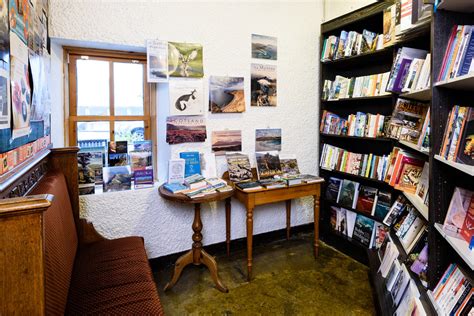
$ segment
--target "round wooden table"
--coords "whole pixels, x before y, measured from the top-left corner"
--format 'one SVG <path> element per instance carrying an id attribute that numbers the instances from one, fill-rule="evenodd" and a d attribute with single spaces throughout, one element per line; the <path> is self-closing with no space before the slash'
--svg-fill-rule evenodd
<path id="1" fill-rule="evenodd" d="M 203 264 L 209 269 L 212 278 L 218 289 L 223 292 L 227 293 L 228 289 L 223 285 L 218 276 L 217 264 L 214 258 L 205 251 L 202 247 L 202 227 L 203 227 L 200 214 L 201 208 L 201 203 L 205 203 L 224 200 L 226 201 L 226 224 L 229 225 L 230 219 L 227 215 L 230 213 L 230 200 L 235 190 L 224 192 L 218 192 L 201 197 L 192 199 L 181 193 L 174 194 L 160 186 L 158 191 L 161 197 L 168 200 L 184 204 L 194 204 L 194 219 L 192 227 L 194 233 L 192 236 L 193 243 L 190 251 L 183 255 L 176 261 L 172 279 L 164 288 L 165 291 L 172 288 L 176 283 L 180 277 L 184 267 L 190 264 L 199 265 Z"/>

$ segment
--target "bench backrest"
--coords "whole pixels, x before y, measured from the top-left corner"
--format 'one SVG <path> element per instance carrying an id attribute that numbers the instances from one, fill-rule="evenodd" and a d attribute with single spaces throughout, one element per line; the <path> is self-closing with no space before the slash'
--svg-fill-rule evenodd
<path id="1" fill-rule="evenodd" d="M 75 257 L 78 245 L 78 238 L 72 210 L 71 203 L 65 178 L 62 172 L 58 171 L 49 171 L 32 191 L 30 194 L 50 194 L 54 195 L 54 199 L 51 205 L 44 214 L 44 237 L 45 259 L 44 271 L 45 283 L 45 315 L 60 315 L 64 314 Z"/>

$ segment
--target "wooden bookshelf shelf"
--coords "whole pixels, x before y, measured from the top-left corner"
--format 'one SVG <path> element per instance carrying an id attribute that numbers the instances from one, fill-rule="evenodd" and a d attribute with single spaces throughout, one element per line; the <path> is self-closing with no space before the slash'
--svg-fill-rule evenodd
<path id="1" fill-rule="evenodd" d="M 380 184 L 385 185 L 385 186 L 393 189 L 394 188 L 387 183 L 383 181 L 376 179 L 366 177 L 358 175 L 352 174 L 345 172 L 334 170 L 328 169 L 321 167 L 320 166 L 320 170 L 326 172 L 337 174 L 341 176 L 342 177 L 346 177 L 355 179 L 359 179 L 362 181 L 368 181 Z"/>
<path id="2" fill-rule="evenodd" d="M 368 141 L 366 140 L 372 141 L 391 142 L 392 140 L 391 138 L 381 137 L 364 137 L 354 136 L 342 135 L 328 134 L 324 133 L 320 133 L 321 136 L 326 137 L 339 138 L 343 138 L 353 140 L 353 139 L 356 140 Z"/>
<path id="3" fill-rule="evenodd" d="M 382 49 L 353 56 L 341 58 L 333 60 L 326 61 L 322 61 L 322 64 L 335 67 L 344 67 L 351 66 L 360 67 L 361 64 L 373 63 L 373 62 L 381 60 L 393 60 L 393 47 L 387 47 Z"/>
<path id="4" fill-rule="evenodd" d="M 330 103 L 339 102 L 358 101 L 366 100 L 383 99 L 390 99 L 392 98 L 392 94 L 385 94 L 387 95 L 373 96 L 362 97 L 350 98 L 343 98 L 332 100 L 327 100 L 321 99 L 321 102 L 326 102 Z"/>
<path id="5" fill-rule="evenodd" d="M 404 192 L 403 191 L 404 196 L 408 199 L 424 218 L 428 221 L 429 217 L 429 209 L 417 195 L 412 194 Z"/>
<path id="6" fill-rule="evenodd" d="M 470 268 L 472 270 L 474 270 L 474 250 L 470 250 L 467 241 L 463 240 L 453 237 L 447 235 L 443 229 L 442 225 L 439 223 L 435 223 L 435 228 L 441 235 L 452 247 L 460 256 Z"/>
<path id="7" fill-rule="evenodd" d="M 377 315 L 393 315 L 394 311 L 393 300 L 390 292 L 386 290 L 385 284 L 385 280 L 378 271 L 380 266 L 380 262 L 377 251 L 373 250 L 368 250 L 369 265 L 370 271 L 369 275 L 371 284 L 373 289 L 373 295 L 377 304 Z"/>
<path id="8" fill-rule="evenodd" d="M 418 152 L 424 155 L 428 155 L 429 157 L 429 152 L 423 151 L 416 145 L 412 143 L 405 141 L 398 141 L 398 143 L 405 147 L 409 148 Z"/>
<path id="9" fill-rule="evenodd" d="M 383 219 L 378 218 L 370 214 L 368 214 L 359 210 L 351 208 L 348 208 L 337 203 L 333 201 L 329 200 L 324 197 L 324 199 L 327 203 L 331 205 L 349 210 L 353 212 L 364 216 L 373 220 L 377 222 L 382 223 Z"/>
<path id="10" fill-rule="evenodd" d="M 454 168 L 463 172 L 469 175 L 470 176 L 474 176 L 474 166 L 472 166 L 455 162 L 447 160 L 444 158 L 438 155 L 435 155 L 434 158 L 439 161 Z"/>
<path id="11" fill-rule="evenodd" d="M 448 10 L 446 11 L 465 12 L 474 12 L 474 3 L 470 0 L 442 0 L 439 4 L 437 8 L 437 9 Z"/>
<path id="12" fill-rule="evenodd" d="M 413 100 L 422 101 L 430 101 L 432 97 L 432 92 L 431 88 L 425 88 L 427 89 L 418 90 L 410 92 L 400 94 L 399 97 Z"/>
<path id="13" fill-rule="evenodd" d="M 474 73 L 470 73 L 472 74 L 469 74 L 454 78 L 438 82 L 435 85 L 435 87 L 450 88 L 450 89 L 461 90 L 471 91 L 474 90 Z"/>

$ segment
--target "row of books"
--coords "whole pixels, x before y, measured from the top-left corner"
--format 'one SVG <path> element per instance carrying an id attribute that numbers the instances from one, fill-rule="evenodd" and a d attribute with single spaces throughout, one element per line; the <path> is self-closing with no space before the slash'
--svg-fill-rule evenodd
<path id="1" fill-rule="evenodd" d="M 339 37 L 332 35 L 325 39 L 324 39 L 321 57 L 321 61 L 324 62 L 354 56 L 373 51 L 383 48 L 382 36 L 370 31 L 364 29 L 362 34 L 355 31 L 348 31 L 342 30 Z"/>
<path id="2" fill-rule="evenodd" d="M 438 75 L 438 81 L 442 81 L 464 75 L 474 72 L 474 64 L 472 61 L 474 54 L 474 25 L 454 25 L 447 45 L 441 69 Z"/>
<path id="3" fill-rule="evenodd" d="M 415 207 L 406 201 L 400 211 L 393 211 L 391 209 L 384 220 L 384 224 L 391 225 L 403 248 L 407 254 L 411 252 L 413 248 L 424 234 L 427 228 L 427 223 L 423 216 L 417 211 Z M 399 200 L 398 198 L 393 209 L 399 208 Z M 398 216 L 394 216 L 397 212 Z"/>
<path id="4" fill-rule="evenodd" d="M 51 143 L 50 139 L 50 135 L 48 135 L 26 144 L 7 152 L 0 154 L 0 175 L 12 170 L 17 166 L 31 158 L 36 154 L 46 148 Z"/>
<path id="5" fill-rule="evenodd" d="M 447 160 L 469 165 L 474 166 L 474 108 L 470 107 L 462 107 L 457 105 L 454 106 L 449 115 L 445 130 L 442 144 L 440 150 L 439 155 Z"/>
<path id="6" fill-rule="evenodd" d="M 232 187 L 229 186 L 225 180 L 218 178 L 206 178 L 199 174 L 194 174 L 185 178 L 183 183 L 176 182 L 170 183 L 168 182 L 163 185 L 164 188 L 174 194 L 182 193 L 192 199 L 197 198 L 203 197 L 207 195 L 214 194 L 217 192 L 222 192 L 231 191 Z"/>
<path id="7" fill-rule="evenodd" d="M 329 80 L 325 80 L 323 85 L 322 98 L 324 100 L 335 100 L 349 98 L 368 97 L 386 95 L 390 93 L 385 90 L 389 79 L 390 71 L 385 73 L 374 74 L 370 75 L 357 77 L 347 78 L 337 75 L 334 81 Z"/>
<path id="8" fill-rule="evenodd" d="M 372 154 L 366 154 L 354 153 L 328 144 L 324 144 L 320 162 L 320 167 L 328 170 L 334 170 L 377 180 L 384 181 L 396 189 L 412 194 L 417 194 L 426 204 L 428 195 L 428 185 L 429 165 L 422 159 L 398 147 L 394 147 L 391 153 L 387 156 L 379 156 Z"/>
<path id="9" fill-rule="evenodd" d="M 278 177 L 269 179 L 265 179 L 254 181 L 249 181 L 239 182 L 234 185 L 244 191 L 250 192 L 254 191 L 258 191 L 264 189 L 272 189 L 289 187 L 294 185 L 314 183 L 323 182 L 322 178 L 313 175 L 307 174 L 294 174 L 296 175 Z"/>
<path id="10" fill-rule="evenodd" d="M 335 203 L 345 208 L 353 209 L 380 219 L 384 219 L 392 204 L 392 195 L 390 192 L 377 189 L 369 186 L 363 185 L 357 182 L 346 179 L 341 179 L 334 177 L 329 177 L 326 192 L 326 199 Z"/>
<path id="11" fill-rule="evenodd" d="M 378 252 L 381 263 L 378 271 L 384 280 L 383 284 L 385 288 L 390 294 L 393 304 L 396 311 L 393 315 L 427 315 L 427 314 L 420 299 L 421 295 L 415 282 L 412 278 L 410 272 L 420 276 L 420 280 L 426 280 L 428 265 L 428 247 L 426 238 L 419 243 L 417 248 L 422 250 L 414 252 L 403 262 L 399 261 L 400 254 L 395 242 L 388 236 L 387 236 Z M 426 285 L 426 282 L 422 284 Z"/>
<path id="12" fill-rule="evenodd" d="M 433 300 L 437 312 L 442 315 L 471 315 L 474 308 L 474 291 L 472 281 L 457 265 L 452 263 L 448 267 L 436 286 L 430 294 Z"/>
<path id="13" fill-rule="evenodd" d="M 399 48 L 391 70 L 386 90 L 395 93 L 409 92 L 424 89 L 430 87 L 430 75 L 431 55 L 425 50 L 411 48 L 404 47 Z"/>
<path id="14" fill-rule="evenodd" d="M 331 112 L 324 110 L 322 115 L 320 127 L 320 132 L 324 134 L 353 136 L 360 137 L 370 137 L 372 138 L 384 136 L 384 127 L 386 120 L 386 116 L 379 114 L 374 114 L 359 112 L 355 114 L 351 114 L 345 119 Z"/>
<path id="15" fill-rule="evenodd" d="M 447 235 L 466 241 L 466 248 L 468 248 L 472 241 L 474 233 L 473 226 L 474 228 L 474 192 L 469 190 L 458 187 L 456 187 L 449 205 L 446 217 L 443 225 L 443 229 Z"/>
<path id="16" fill-rule="evenodd" d="M 135 141 L 130 144 L 126 141 L 116 141 L 106 142 L 108 148 L 87 146 L 81 149 L 77 156 L 78 162 L 79 192 L 82 195 L 95 193 L 95 185 L 102 184 L 103 192 L 130 190 L 134 181 L 134 188 L 140 188 L 152 186 L 154 182 L 152 156 L 152 144 L 150 140 L 143 141 Z"/>
<path id="17" fill-rule="evenodd" d="M 341 207 L 331 206 L 331 213 L 330 222 L 332 230 L 342 235 L 346 236 L 370 249 L 378 249 L 381 245 L 388 231 L 384 225 L 369 218 L 361 214 L 358 214 L 350 210 L 347 210 Z"/>

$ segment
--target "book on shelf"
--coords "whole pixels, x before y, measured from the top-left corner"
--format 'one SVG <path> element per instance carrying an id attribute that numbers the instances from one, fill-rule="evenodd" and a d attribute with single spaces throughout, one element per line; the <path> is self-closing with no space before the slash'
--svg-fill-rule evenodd
<path id="1" fill-rule="evenodd" d="M 320 132 L 324 134 L 364 137 L 370 137 L 372 138 L 384 136 L 383 129 L 385 121 L 385 116 L 380 114 L 374 114 L 358 112 L 355 115 L 351 114 L 346 118 L 342 118 L 335 114 L 326 110 L 323 110 L 320 128 Z"/>
<path id="2" fill-rule="evenodd" d="M 96 177 L 94 168 L 92 167 L 94 159 L 93 153 L 89 152 L 79 152 L 77 155 L 78 176 L 79 190 L 79 195 L 95 194 L 95 189 Z"/>
<path id="3" fill-rule="evenodd" d="M 185 166 L 184 177 L 186 178 L 193 175 L 197 174 L 201 174 L 200 157 L 200 153 L 198 152 L 181 152 L 179 155 L 180 158 L 185 160 Z"/>
<path id="4" fill-rule="evenodd" d="M 474 192 L 469 190 L 458 187 L 457 186 L 454 190 L 443 225 L 443 230 L 449 235 L 457 238 L 462 239 L 462 233 L 465 221 L 468 213 L 471 208 L 474 208 Z M 470 239 L 467 241 L 470 242 Z"/>
<path id="5" fill-rule="evenodd" d="M 135 188 L 140 188 L 153 187 L 154 183 L 154 178 L 153 169 L 141 169 L 133 171 L 134 185 Z"/>
<path id="6" fill-rule="evenodd" d="M 411 278 L 407 269 L 405 265 L 401 263 L 401 270 L 394 282 L 394 284 L 390 292 L 392 297 L 393 302 L 395 306 L 399 306 L 399 304 L 402 298 L 404 292 L 411 280 Z"/>
<path id="7" fill-rule="evenodd" d="M 351 180 L 344 179 L 342 183 L 338 197 L 337 203 L 344 207 L 349 208 L 355 209 L 356 203 L 357 202 L 359 183 Z"/>
<path id="8" fill-rule="evenodd" d="M 425 162 L 423 166 L 422 172 L 420 178 L 419 176 L 418 183 L 416 189 L 415 194 L 423 203 L 427 200 L 428 196 L 429 182 L 429 163 Z"/>
<path id="9" fill-rule="evenodd" d="M 474 307 L 474 303 L 473 298 L 474 292 L 471 281 L 457 265 L 452 263 L 448 267 L 438 283 L 432 292 L 432 295 L 436 310 L 443 315 L 468 315 Z"/>
<path id="10" fill-rule="evenodd" d="M 440 150 L 439 155 L 447 160 L 469 165 L 474 166 L 474 108 L 470 107 L 463 107 L 455 105 L 450 112 L 446 126 L 443 139 Z"/>
<path id="11" fill-rule="evenodd" d="M 423 286 L 427 288 L 428 286 L 428 275 L 427 277 L 428 269 L 428 234 L 427 230 L 424 230 L 423 233 L 407 257 L 405 263 L 410 270 L 418 276 Z"/>
<path id="12" fill-rule="evenodd" d="M 383 224 L 378 222 L 374 221 L 374 228 L 372 232 L 372 235 L 370 243 L 370 248 L 377 249 L 379 249 L 382 245 L 389 232 L 389 228 Z"/>
<path id="13" fill-rule="evenodd" d="M 418 241 L 422 236 L 425 229 L 426 229 L 427 225 L 424 219 L 416 214 L 415 218 L 403 234 L 400 234 L 399 239 L 403 247 L 407 253 L 410 253 Z"/>
<path id="14" fill-rule="evenodd" d="M 359 190 L 358 196 L 355 209 L 359 210 L 360 211 L 369 215 L 373 215 L 374 211 L 374 207 L 377 196 L 378 189 L 368 186 L 364 185 L 360 185 Z"/>
<path id="15" fill-rule="evenodd" d="M 333 202 L 337 202 L 340 190 L 343 180 L 338 178 L 332 177 L 331 176 L 328 180 L 328 184 L 326 190 L 326 199 Z"/>
<path id="16" fill-rule="evenodd" d="M 103 167 L 103 192 L 111 192 L 127 190 L 131 190 L 132 174 L 130 166 L 115 166 L 111 167 Z"/>
<path id="17" fill-rule="evenodd" d="M 394 315 L 399 316 L 405 315 L 409 315 L 426 316 L 426 312 L 420 300 L 420 293 L 414 281 L 410 280 L 403 294 L 399 304 L 396 310 Z"/>
<path id="18" fill-rule="evenodd" d="M 248 155 L 237 153 L 233 153 L 231 154 L 226 154 L 226 158 L 228 166 L 229 178 L 232 182 L 237 182 L 248 181 L 252 180 L 253 175 L 252 174 L 252 170 L 249 159 Z"/>
<path id="19" fill-rule="evenodd" d="M 371 244 L 372 236 L 375 224 L 374 220 L 371 219 L 364 216 L 360 214 L 357 214 L 355 225 L 352 238 L 368 248 L 370 248 Z"/>
<path id="20" fill-rule="evenodd" d="M 394 260 L 387 274 L 385 281 L 385 286 L 388 292 L 389 290 L 389 293 L 392 289 L 396 279 L 401 271 L 401 266 L 398 260 Z"/>
<path id="21" fill-rule="evenodd" d="M 390 72 L 375 74 L 364 76 L 348 78 L 336 74 L 334 81 L 329 80 L 325 80 L 323 84 L 322 95 L 323 100 L 335 100 L 351 98 L 370 97 L 381 96 L 390 94 L 386 90 L 386 86 L 389 79 Z"/>
<path id="22" fill-rule="evenodd" d="M 392 196 L 390 192 L 379 190 L 378 193 L 375 204 L 374 205 L 374 211 L 373 216 L 380 219 L 384 219 L 387 214 L 389 211 L 392 204 L 391 205 L 391 200 Z"/>
<path id="23" fill-rule="evenodd" d="M 474 54 L 474 25 L 454 25 L 450 34 L 450 37 L 447 45 L 440 71 L 438 75 L 438 81 L 441 81 L 468 74 L 474 71 L 474 64 L 472 61 Z"/>
<path id="24" fill-rule="evenodd" d="M 353 236 L 355 226 L 357 215 L 358 214 L 350 210 L 346 210 L 347 229 L 347 236 L 350 238 L 354 237 Z"/>
<path id="25" fill-rule="evenodd" d="M 386 239 L 387 241 L 386 246 L 379 249 L 379 256 L 381 259 L 381 263 L 378 270 L 383 278 L 386 278 L 390 270 L 392 263 L 398 258 L 399 254 L 398 248 L 397 247 L 393 241 L 391 240 L 389 236 L 388 235 Z"/>
<path id="26" fill-rule="evenodd" d="M 428 51 L 419 49 L 404 47 L 401 48 L 399 48 L 392 67 L 387 85 L 386 90 L 392 92 L 397 93 L 406 92 L 402 90 L 405 88 L 406 82 L 410 80 L 410 76 L 412 76 L 414 81 L 416 74 L 416 70 L 421 72 L 422 66 L 425 61 L 427 57 Z M 413 81 L 412 82 L 408 91 L 410 91 L 413 84 Z M 414 74 L 410 74 L 410 70 L 415 72 Z M 410 66 L 414 63 L 413 67 Z"/>
<path id="27" fill-rule="evenodd" d="M 392 226 L 395 222 L 404 209 L 406 208 L 407 202 L 406 198 L 401 195 L 399 195 L 391 207 L 389 211 L 385 217 L 383 221 L 384 224 L 388 226 Z"/>
<path id="28" fill-rule="evenodd" d="M 404 157 L 401 158 L 400 172 L 394 171 L 397 175 L 397 179 L 394 184 L 394 188 L 410 194 L 415 194 L 418 184 L 420 178 L 423 170 L 424 162 L 423 160 L 408 156 L 402 153 L 398 154 Z"/>
<path id="29" fill-rule="evenodd" d="M 430 115 L 431 117 L 430 111 L 430 107 L 428 107 L 428 108 L 420 134 L 417 145 L 420 150 L 425 152 L 429 152 L 430 150 Z"/>
<path id="30" fill-rule="evenodd" d="M 342 208 L 337 208 L 336 210 L 337 214 L 335 230 L 341 234 L 347 236 L 347 226 L 346 209 Z"/>
<path id="31" fill-rule="evenodd" d="M 428 110 L 428 105 L 420 102 L 398 98 L 391 117 L 388 123 L 388 127 L 386 133 L 388 137 L 409 142 L 415 144 L 417 144 L 420 137 L 421 131 L 424 124 L 426 115 Z"/>

